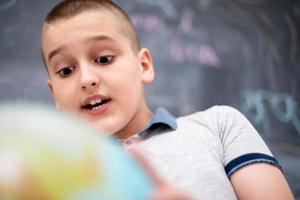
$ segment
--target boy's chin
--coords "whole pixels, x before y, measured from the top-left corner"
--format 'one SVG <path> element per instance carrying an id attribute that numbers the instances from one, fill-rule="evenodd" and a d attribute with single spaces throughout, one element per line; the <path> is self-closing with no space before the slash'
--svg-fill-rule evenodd
<path id="1" fill-rule="evenodd" d="M 103 120 L 102 123 L 99 121 L 99 119 L 94 118 L 89 115 L 88 115 L 84 112 L 78 112 L 80 113 L 73 111 L 75 112 L 70 112 L 76 117 L 78 117 L 82 119 L 92 126 L 92 128 L 96 129 L 96 131 L 105 136 L 109 136 L 113 135 L 119 130 L 114 130 L 117 128 L 107 125 L 103 124 Z"/>
<path id="2" fill-rule="evenodd" d="M 113 135 L 115 133 L 107 128 L 106 129 L 102 127 L 101 128 L 98 124 L 94 124 L 92 122 L 92 126 L 93 124 L 94 126 L 98 132 L 102 134 L 102 135 L 109 136 Z"/>

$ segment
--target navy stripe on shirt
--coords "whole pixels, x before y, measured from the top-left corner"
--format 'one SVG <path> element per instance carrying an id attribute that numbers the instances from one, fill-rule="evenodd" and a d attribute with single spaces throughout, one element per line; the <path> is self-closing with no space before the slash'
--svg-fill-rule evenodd
<path id="1" fill-rule="evenodd" d="M 268 155 L 260 153 L 250 153 L 238 157 L 229 162 L 225 167 L 225 170 L 228 177 L 231 176 L 234 172 L 243 167 L 250 164 L 257 163 L 267 163 L 273 165 L 277 167 L 282 171 L 282 170 L 277 160 L 274 158 Z"/>

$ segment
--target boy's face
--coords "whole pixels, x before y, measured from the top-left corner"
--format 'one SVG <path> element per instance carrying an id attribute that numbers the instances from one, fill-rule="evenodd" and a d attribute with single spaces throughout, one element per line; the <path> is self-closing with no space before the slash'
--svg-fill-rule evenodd
<path id="1" fill-rule="evenodd" d="M 114 133 L 143 122 L 139 120 L 145 119 L 142 116 L 146 108 L 143 95 L 143 84 L 151 82 L 154 78 L 154 73 L 150 53 L 145 49 L 140 50 L 140 52 L 134 52 L 131 41 L 125 32 L 120 17 L 108 11 L 99 12 L 95 11 L 88 11 L 67 19 L 61 19 L 45 26 L 42 37 L 42 48 L 50 78 L 48 82 L 49 87 L 55 99 L 56 107 L 60 110 L 71 112 L 84 117 L 90 121 L 97 127 L 110 133 Z"/>

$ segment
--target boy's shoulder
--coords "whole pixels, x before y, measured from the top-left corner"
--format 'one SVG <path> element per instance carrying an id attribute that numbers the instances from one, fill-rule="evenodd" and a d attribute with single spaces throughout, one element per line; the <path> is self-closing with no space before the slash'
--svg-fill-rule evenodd
<path id="1" fill-rule="evenodd" d="M 221 120 L 221 121 L 226 119 L 228 122 L 228 119 L 233 119 L 244 118 L 244 116 L 240 111 L 235 108 L 231 106 L 225 105 L 217 105 L 213 106 L 204 110 L 198 111 L 194 113 L 183 116 L 178 117 L 177 120 L 178 121 L 195 120 L 205 121 L 209 122 L 208 121 L 216 122 Z"/>
<path id="2" fill-rule="evenodd" d="M 210 138 L 210 140 L 221 140 L 225 138 L 231 138 L 241 134 L 245 131 L 251 135 L 256 135 L 257 133 L 255 129 L 246 117 L 239 111 L 235 108 L 230 106 L 224 105 L 217 105 L 201 111 L 200 111 L 184 116 L 178 117 L 176 120 L 178 128 L 177 132 L 185 134 L 191 134 L 196 137 L 200 137 L 198 136 L 201 135 L 206 138 Z"/>
<path id="3" fill-rule="evenodd" d="M 200 111 L 187 115 L 173 118 L 172 122 L 176 125 L 171 128 L 172 126 L 167 127 L 163 125 L 154 126 L 155 128 L 145 131 L 146 135 L 156 138 L 162 140 L 170 141 L 173 137 L 174 140 L 182 140 L 181 137 L 189 138 L 193 140 L 199 137 L 203 139 L 217 142 L 221 142 L 221 139 L 226 135 L 230 135 L 231 138 L 238 134 L 242 133 L 238 130 L 241 128 L 250 132 L 254 131 L 251 126 L 247 119 L 236 109 L 230 106 L 222 105 L 217 105 L 204 110 Z"/>

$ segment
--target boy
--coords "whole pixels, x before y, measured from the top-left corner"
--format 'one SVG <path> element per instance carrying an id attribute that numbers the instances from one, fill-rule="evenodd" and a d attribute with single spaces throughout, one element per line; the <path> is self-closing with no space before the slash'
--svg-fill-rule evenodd
<path id="1" fill-rule="evenodd" d="M 154 81 L 154 70 L 150 52 L 144 48 L 140 48 L 138 37 L 128 16 L 120 7 L 108 0 L 66 0 L 59 4 L 49 12 L 44 23 L 41 38 L 43 59 L 49 75 L 48 84 L 56 103 L 57 109 L 73 113 L 90 121 L 95 127 L 115 136 L 126 143 L 131 143 L 132 140 L 138 140 L 140 145 L 147 153 L 147 157 L 164 177 L 176 183 L 197 199 L 294 199 L 278 164 L 258 134 L 245 117 L 231 107 L 221 106 L 216 106 L 205 111 L 176 119 L 164 109 L 158 109 L 154 115 L 145 102 L 143 85 Z"/>

